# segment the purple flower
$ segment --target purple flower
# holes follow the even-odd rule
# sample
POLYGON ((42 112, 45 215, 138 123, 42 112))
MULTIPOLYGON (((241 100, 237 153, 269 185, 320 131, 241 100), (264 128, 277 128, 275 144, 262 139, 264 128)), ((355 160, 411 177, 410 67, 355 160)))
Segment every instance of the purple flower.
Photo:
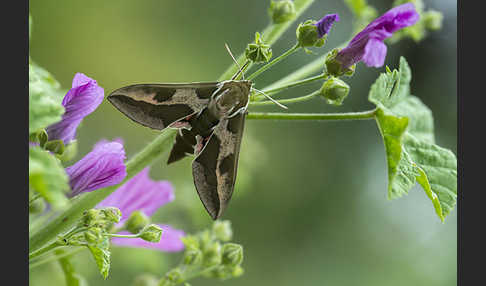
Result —
MULTIPOLYGON (((96 206, 99 207, 118 207, 122 213, 122 217, 117 226, 120 226, 130 217, 131 213, 137 210, 142 212, 147 216, 152 216, 158 208, 174 200, 175 198, 172 185, 167 181, 154 181, 149 178, 149 168, 147 167, 120 187, 103 201, 96 206)), ((179 251, 185 248, 180 238, 186 234, 182 230, 178 230, 166 225, 159 225, 163 231, 160 242, 156 243, 147 242, 139 238, 130 239, 122 238, 113 238, 111 243, 121 246, 139 247, 156 249, 164 251, 179 251)), ((122 232, 119 234, 127 234, 127 232, 122 232)))
POLYGON ((337 22, 339 21, 339 17, 338 14, 328 14, 318 21, 315 25, 317 26, 318 34, 319 38, 321 38, 325 35, 328 34, 332 26, 335 21, 337 22))
POLYGON ((348 45, 337 53, 335 60, 341 63, 343 70, 362 60, 368 67, 379 67, 383 66, 387 50, 384 40, 392 35, 395 31, 412 25, 416 23, 420 17, 412 3, 408 3, 397 6, 391 9, 381 16, 373 21, 352 39, 348 45))
POLYGON ((94 80, 81 73, 76 73, 73 79, 72 86, 63 99, 62 104, 65 108, 65 112, 62 117, 61 121, 49 126, 46 131, 47 131, 49 140, 62 140, 66 144, 70 143, 75 138, 76 130, 78 126, 84 117, 91 113, 100 105, 104 98, 104 89, 97 85, 96 79, 94 80))
POLYGON ((66 172, 69 177, 69 181, 72 191, 70 195, 71 197, 79 194, 83 192, 87 192, 120 183, 126 176, 126 168, 124 164, 125 152, 122 144, 116 141, 110 142, 103 140, 95 144, 92 151, 72 166, 66 168, 66 172))

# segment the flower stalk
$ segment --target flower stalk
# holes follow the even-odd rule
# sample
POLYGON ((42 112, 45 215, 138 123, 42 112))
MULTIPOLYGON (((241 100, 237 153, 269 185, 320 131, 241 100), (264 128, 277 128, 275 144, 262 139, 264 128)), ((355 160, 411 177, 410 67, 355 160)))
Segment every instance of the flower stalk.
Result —
POLYGON ((297 44, 295 44, 295 45, 284 53, 267 64, 263 66, 252 74, 246 79, 251 80, 255 78, 262 73, 277 63, 290 55, 294 53, 300 48, 302 47, 297 44))
POLYGON ((376 113, 376 109, 368 111, 361 112, 339 113, 268 113, 252 112, 247 114, 247 119, 274 120, 359 120, 374 119, 376 113))

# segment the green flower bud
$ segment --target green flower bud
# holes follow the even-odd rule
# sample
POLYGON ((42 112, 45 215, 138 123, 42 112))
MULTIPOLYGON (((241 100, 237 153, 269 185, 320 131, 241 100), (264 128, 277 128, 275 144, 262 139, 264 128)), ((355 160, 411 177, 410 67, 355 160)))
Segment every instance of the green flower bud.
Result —
POLYGON ((186 235, 188 236, 181 237, 181 240, 187 249, 199 249, 200 246, 199 241, 197 237, 192 235, 186 235))
POLYGON ((134 282, 133 282, 132 286, 158 286, 159 284, 159 280, 156 276, 149 274, 142 274, 135 278, 134 282))
POLYGON ((49 151, 50 151, 55 154, 60 155, 62 155, 63 154, 65 150, 65 146, 62 140, 51 140, 53 141, 48 141, 44 144, 44 148, 49 151))
POLYGON ((343 101, 347 96, 349 92, 350 87, 343 81, 336 77, 332 77, 326 81, 322 86, 320 90, 320 95, 326 100, 328 104, 337 105, 341 105, 343 101))
POLYGON ((237 277, 241 276, 244 272, 244 269, 239 265, 238 265, 231 270, 233 270, 232 272, 232 276, 236 278, 237 277))
POLYGON ((104 231, 102 228, 98 227, 92 227, 85 232, 84 233, 84 237, 86 241, 90 244, 97 244, 102 242, 104 238, 104 231))
POLYGON ((236 266, 241 264, 243 260, 243 249, 241 245, 233 243, 227 243, 223 245, 222 263, 223 265, 232 266, 236 266))
POLYGON ((221 246, 219 242, 214 242, 210 244, 209 244, 207 248, 205 249, 204 254, 204 262, 205 266, 212 266, 217 265, 221 263, 222 257, 221 246))
POLYGON ((347 68, 344 68, 342 63, 335 59, 339 51, 340 50, 336 48, 331 51, 327 56, 325 60, 325 71, 323 71, 329 75, 337 77, 344 75, 348 76, 352 76, 353 75, 355 70, 356 64, 353 65, 347 68))
POLYGON ((317 22, 314 20, 308 20, 300 24, 297 28, 296 33, 298 44, 302 47, 319 47, 323 46, 327 37, 327 34, 319 38, 319 33, 316 24, 317 22))
POLYGON ((102 217, 100 210, 96 209, 91 209, 89 210, 88 210, 83 213, 83 217, 81 218, 81 222, 83 225, 84 226, 88 227, 93 225, 98 222, 99 222, 102 217))
POLYGON ((183 276, 181 270, 177 268, 175 268, 171 270, 165 275, 165 278, 167 278, 167 280, 175 284, 181 283, 183 280, 183 276))
POLYGON ((227 221, 216 221, 213 223, 212 230, 213 234, 216 238, 217 239, 224 242, 227 241, 231 240, 232 236, 231 222, 226 220, 227 221))
POLYGON ((295 6, 292 0, 274 1, 272 0, 268 11, 273 23, 278 24, 280 24, 291 20, 295 18, 296 14, 295 6))
POLYGON ((231 267, 221 266, 220 266, 206 273, 205 274, 204 276, 209 278, 226 279, 230 278, 232 275, 232 271, 231 267))
POLYGON ((142 229, 140 233, 140 238, 146 241, 153 242, 159 242, 162 234, 162 229, 157 225, 153 224, 149 224, 142 229))
POLYGON ((76 140, 72 140, 69 144, 65 146, 64 152, 60 155, 55 156, 62 161, 65 162, 69 161, 73 159, 77 153, 77 142, 76 140))
POLYGON ((100 210, 101 212, 104 216, 106 220, 110 222, 117 223, 120 221, 122 214, 120 210, 118 208, 114 207, 108 207, 100 210))
POLYGON ((187 250, 184 255, 183 262, 186 265, 196 265, 202 262, 202 252, 198 249, 189 249, 191 250, 187 250))
POLYGON ((148 217, 143 213, 139 211, 134 211, 127 220, 124 225, 125 228, 130 232, 134 234, 139 233, 144 227, 150 223, 150 218, 148 217))
POLYGON ((33 214, 37 213, 41 213, 45 209, 46 205, 45 201, 41 198, 37 198, 29 204, 29 213, 33 214))
POLYGON ((267 62, 271 59, 272 55, 272 51, 270 45, 267 44, 263 42, 263 40, 258 32, 256 32, 255 35, 255 39, 254 43, 252 43, 248 44, 245 50, 245 55, 247 59, 255 63, 267 62))
POLYGON ((428 10, 430 11, 425 12, 422 16, 426 29, 431 30, 437 30, 441 29, 443 20, 443 14, 440 12, 432 10, 428 10))

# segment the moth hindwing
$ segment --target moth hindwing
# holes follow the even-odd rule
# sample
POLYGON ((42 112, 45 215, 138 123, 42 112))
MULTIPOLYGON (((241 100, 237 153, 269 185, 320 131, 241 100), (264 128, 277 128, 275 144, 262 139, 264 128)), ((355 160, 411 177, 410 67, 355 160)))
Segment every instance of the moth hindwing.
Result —
POLYGON ((189 155, 196 155, 192 165, 192 170, 195 187, 202 202, 207 211, 213 219, 219 218, 227 206, 232 195, 236 178, 239 153, 252 82, 243 80, 230 80, 221 82, 194 83, 182 84, 136 84, 120 88, 112 92, 107 99, 120 111, 134 121, 144 126, 159 130, 163 130, 168 127, 179 129, 175 142, 168 159, 168 164, 179 160, 189 155))

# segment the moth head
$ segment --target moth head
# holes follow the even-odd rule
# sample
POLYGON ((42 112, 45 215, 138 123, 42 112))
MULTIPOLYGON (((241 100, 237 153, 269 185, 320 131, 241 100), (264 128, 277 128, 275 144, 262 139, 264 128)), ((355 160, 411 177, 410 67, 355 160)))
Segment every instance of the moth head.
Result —
POLYGON ((233 116, 235 113, 248 106, 249 98, 252 82, 244 80, 246 81, 227 81, 221 82, 219 88, 213 93, 211 102, 209 107, 216 113, 220 116, 224 116, 229 117, 233 116))

